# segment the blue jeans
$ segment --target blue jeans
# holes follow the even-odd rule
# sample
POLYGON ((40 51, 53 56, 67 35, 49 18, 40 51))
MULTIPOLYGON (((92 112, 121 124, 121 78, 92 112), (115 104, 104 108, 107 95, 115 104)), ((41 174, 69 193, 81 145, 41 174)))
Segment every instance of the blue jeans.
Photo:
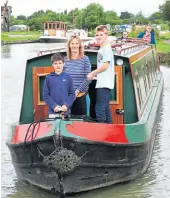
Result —
POLYGON ((98 122, 103 123, 112 123, 112 118, 110 109, 109 105, 110 99, 110 92, 111 90, 107 88, 97 88, 97 95, 96 108, 95 106, 96 111, 96 115, 98 122))

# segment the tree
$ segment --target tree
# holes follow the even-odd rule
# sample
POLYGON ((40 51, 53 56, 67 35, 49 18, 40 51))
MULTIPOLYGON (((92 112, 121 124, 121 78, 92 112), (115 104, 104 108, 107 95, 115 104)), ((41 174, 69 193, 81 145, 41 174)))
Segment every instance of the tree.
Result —
POLYGON ((22 15, 18 15, 20 16, 17 16, 17 20, 26 20, 26 16, 22 15))
POLYGON ((120 19, 129 19, 133 17, 134 15, 126 11, 127 12, 121 12, 120 17, 120 19))
POLYGON ((166 1, 163 5, 162 4, 159 8, 162 14, 163 19, 169 21, 170 21, 170 0, 166 0, 166 1))
POLYGON ((114 25, 115 24, 115 20, 119 20, 119 17, 118 17, 116 12, 114 11, 106 11, 104 14, 104 21, 105 19, 104 23, 107 24, 114 25))
POLYGON ((16 25, 17 23, 17 19, 12 15, 10 18, 10 26, 16 25))
POLYGON ((104 10, 103 6, 97 3, 92 3, 90 4, 85 8, 83 13, 82 20, 83 28, 87 28, 92 30, 93 29, 97 27, 95 26, 97 26, 104 23, 104 10))
POLYGON ((143 13, 141 12, 143 11, 140 11, 136 14, 135 19, 135 23, 140 24, 148 24, 149 22, 148 18, 144 17, 143 13))
POLYGON ((43 28, 43 24, 41 20, 39 19, 41 18, 32 18, 28 20, 26 24, 32 29, 30 30, 42 30, 43 28))
POLYGON ((157 20, 161 20, 162 19, 162 15, 161 12, 154 12, 149 18, 149 20, 153 21, 157 20))

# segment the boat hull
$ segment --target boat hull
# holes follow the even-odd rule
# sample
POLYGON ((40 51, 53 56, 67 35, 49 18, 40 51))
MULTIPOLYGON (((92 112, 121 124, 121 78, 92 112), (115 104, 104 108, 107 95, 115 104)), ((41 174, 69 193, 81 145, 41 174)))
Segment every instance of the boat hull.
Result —
POLYGON ((66 43, 68 40, 68 38, 64 37, 63 38, 61 37, 57 38, 59 37, 49 36, 41 36, 40 38, 39 36, 39 41, 42 43, 66 43))
MULTIPOLYGON (((39 39, 40 42, 43 43, 65 43, 69 40, 68 39, 67 37, 62 37, 48 36, 40 36, 39 39)), ((88 37, 86 38, 81 38, 82 41, 89 41, 93 38, 88 37)))
MULTIPOLYGON (((19 179, 26 181, 36 186, 52 192, 61 192, 61 187, 64 194, 76 193, 90 190, 112 185, 114 184, 132 180, 143 174, 148 168, 150 163, 156 134, 156 130, 158 119, 163 87, 163 79, 161 75, 158 81, 159 83, 151 110, 150 116, 143 125, 144 132, 148 138, 144 141, 140 142, 133 142, 124 143, 98 142, 76 137, 70 137, 62 136, 62 140, 61 142, 59 136, 55 136, 56 141, 54 141, 54 137, 53 135, 34 140, 29 142, 16 144, 8 143, 7 144, 11 153, 12 162, 15 168, 16 173, 19 179), (77 157, 81 158, 81 162, 71 171, 63 173, 62 176, 57 174, 56 170, 53 169, 46 166, 43 160, 45 156, 49 156, 57 147, 61 149, 61 146, 69 151, 71 150, 77 157)), ((133 133, 140 133, 139 128, 140 125, 133 125, 133 133)), ((129 124, 125 127, 131 126, 129 124)), ((71 160, 68 164, 72 163, 71 160)))
MULTIPOLYGON (((137 144, 115 144, 97 143, 93 142, 74 139, 63 139, 63 146, 69 150, 72 150, 77 156, 82 157, 80 165, 75 168, 75 170, 70 173, 63 174, 62 179, 62 186, 65 194, 81 192, 99 188, 112 185, 118 183, 132 180, 136 178, 142 174, 146 171, 150 163, 154 143, 155 135, 155 131, 154 129, 151 138, 148 142, 137 144)), ((43 164, 43 157, 39 153, 37 148, 42 149, 44 153, 43 154, 47 156, 55 150, 54 143, 52 137, 42 139, 41 141, 36 141, 31 144, 27 144, 23 150, 23 144, 16 146, 7 144, 11 153, 13 165, 14 165, 16 173, 19 179, 27 181, 32 184, 39 187, 52 192, 60 192, 60 188, 58 176, 55 170, 47 167, 43 164), (25 153, 30 153, 30 155, 25 155, 25 153), (32 152, 30 150, 32 146, 32 152)))

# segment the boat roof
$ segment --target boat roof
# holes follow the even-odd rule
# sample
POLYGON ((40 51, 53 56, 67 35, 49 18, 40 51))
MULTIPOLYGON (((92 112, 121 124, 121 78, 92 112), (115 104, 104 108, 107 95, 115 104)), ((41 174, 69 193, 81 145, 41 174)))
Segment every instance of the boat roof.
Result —
MULTIPOLYGON (((127 42, 119 44, 121 43, 114 44, 112 46, 113 54, 119 56, 129 58, 134 55, 142 51, 151 47, 151 45, 144 42, 127 42)), ((59 52, 66 52, 66 48, 55 48, 51 49, 43 50, 38 51, 37 56, 41 56, 49 54, 51 54, 59 52)), ((94 44, 92 45, 85 46, 85 52, 92 52, 96 53, 98 51, 99 47, 99 46, 94 44)), ((36 58, 35 56, 34 58, 36 58)))

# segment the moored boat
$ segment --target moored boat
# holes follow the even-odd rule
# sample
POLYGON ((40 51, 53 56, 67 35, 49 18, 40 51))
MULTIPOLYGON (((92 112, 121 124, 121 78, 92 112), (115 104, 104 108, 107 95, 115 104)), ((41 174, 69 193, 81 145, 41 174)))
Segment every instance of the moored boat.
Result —
MULTIPOLYGON (((74 193, 85 191, 111 185, 117 183, 132 180, 143 174, 147 169, 150 163, 154 143, 158 112, 163 88, 163 77, 159 67, 154 46, 136 42, 125 44, 122 48, 119 46, 113 46, 113 53, 115 60, 114 69, 115 67, 115 89, 112 90, 110 98, 110 106, 113 120, 113 124, 107 124, 95 122, 95 104, 96 100, 95 89, 95 80, 90 84, 89 91, 89 95, 91 100, 90 113, 91 118, 87 117, 71 117, 67 120, 56 119, 47 119, 47 107, 43 101, 42 92, 45 76, 52 71, 50 58, 53 53, 41 52, 41 56, 30 59, 27 62, 23 95, 19 123, 12 126, 11 131, 7 143, 11 153, 12 162, 19 179, 27 181, 34 185, 53 192, 60 192, 61 194, 74 193)), ((94 49, 86 49, 85 52, 89 58, 93 69, 96 69, 97 47, 93 45, 94 49)), ((66 54, 65 50, 59 51, 64 55, 66 54)))
POLYGON ((71 30, 67 30, 67 24, 63 22, 59 21, 46 21, 44 24, 44 29, 43 36, 42 34, 39 38, 39 41, 43 43, 66 43, 70 37, 70 36, 75 35, 79 36, 82 41, 87 41, 91 40, 90 36, 89 38, 87 32, 84 30, 75 29, 71 30))
POLYGON ((48 21, 44 22, 44 30, 43 35, 40 36, 39 39, 40 42, 48 43, 52 43, 54 42, 59 43, 63 43, 67 42, 68 38, 66 36, 67 26, 64 22, 58 21, 48 21))

